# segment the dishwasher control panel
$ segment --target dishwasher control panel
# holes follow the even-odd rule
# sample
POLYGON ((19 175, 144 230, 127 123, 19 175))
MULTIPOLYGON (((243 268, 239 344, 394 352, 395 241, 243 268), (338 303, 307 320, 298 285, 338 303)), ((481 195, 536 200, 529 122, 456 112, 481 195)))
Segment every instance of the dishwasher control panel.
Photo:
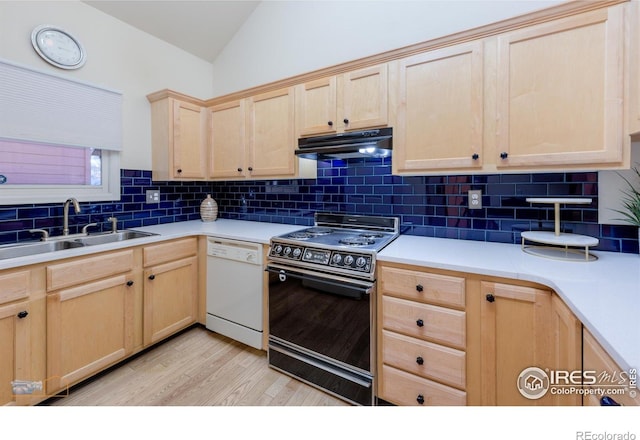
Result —
POLYGON ((211 238, 208 242, 207 251, 208 256, 249 263, 254 264, 261 264, 261 246, 249 243, 213 240, 211 238))

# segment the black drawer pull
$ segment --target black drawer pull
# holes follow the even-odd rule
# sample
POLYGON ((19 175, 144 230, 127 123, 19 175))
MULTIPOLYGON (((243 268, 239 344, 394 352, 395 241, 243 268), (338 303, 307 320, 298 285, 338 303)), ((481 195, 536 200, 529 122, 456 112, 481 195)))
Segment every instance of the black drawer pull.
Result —
POLYGON ((154 280, 155 279, 155 275, 154 274, 150 274, 152 275, 149 275, 148 279, 150 280, 154 280))
POLYGON ((130 280, 128 281, 127 281, 126 285, 130 287, 131 286, 134 284, 134 281, 130 280))
POLYGON ((18 313, 17 316, 19 319, 23 319, 27 317, 28 315, 28 311, 22 311, 18 313))
POLYGON ((486 295, 486 300, 491 303, 495 301, 495 297, 492 293, 486 295))
POLYGON ((421 284, 417 284, 419 285, 416 285, 416 289, 418 292, 422 292, 424 289, 424 288, 421 284))
POLYGON ((424 325, 424 321, 422 319, 418 319, 416 322, 416 325, 419 327, 423 327, 424 325))
POLYGON ((416 363, 419 365, 423 365, 424 363, 424 359, 420 356, 419 355, 416 359, 416 363))
POLYGON ((424 404, 425 400, 423 394, 422 396, 421 394, 417 396, 416 400, 420 405, 424 404))

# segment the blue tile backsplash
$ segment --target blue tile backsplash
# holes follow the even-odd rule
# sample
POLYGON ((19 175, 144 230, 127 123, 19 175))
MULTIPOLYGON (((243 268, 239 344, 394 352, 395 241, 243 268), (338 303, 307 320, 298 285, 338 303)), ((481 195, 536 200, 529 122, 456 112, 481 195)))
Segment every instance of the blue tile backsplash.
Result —
MULTIPOLYGON (((565 231, 599 237, 599 250, 632 253, 638 253, 637 227, 621 225, 598 225, 597 220, 598 209, 597 172, 428 176, 392 176, 390 158, 318 161, 318 179, 300 179, 269 181, 183 182, 152 182, 150 171, 121 169, 121 200, 116 202, 81 203, 82 213, 70 216, 71 233, 77 232, 88 223, 100 223, 94 230, 109 230, 108 217, 117 216, 120 229, 199 219, 199 205, 208 192, 217 200, 221 218, 304 225, 312 225, 314 212, 323 211, 400 217, 403 234, 494 242, 519 243, 521 230, 553 229, 553 207, 545 205, 533 205, 525 201, 527 197, 581 196, 593 198, 592 204, 561 207, 562 226, 565 231), (482 190, 482 210, 468 210, 467 192, 471 189, 482 190), (160 189, 161 203, 146 204, 145 193, 146 189, 160 189)), ((22 205, 0 208, 0 244, 36 238, 27 230, 35 228, 47 229, 52 235, 60 235, 62 228, 62 200, 57 204, 22 205)))

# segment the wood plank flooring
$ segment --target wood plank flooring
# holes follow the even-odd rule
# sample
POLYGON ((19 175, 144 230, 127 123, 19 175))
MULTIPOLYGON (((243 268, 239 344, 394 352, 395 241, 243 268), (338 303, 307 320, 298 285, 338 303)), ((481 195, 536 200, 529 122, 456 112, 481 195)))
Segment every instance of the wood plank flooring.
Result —
POLYGON ((266 353, 200 327, 194 327, 123 364, 73 389, 68 397, 50 399, 44 404, 54 406, 348 406, 349 404, 319 390, 268 367, 266 353))

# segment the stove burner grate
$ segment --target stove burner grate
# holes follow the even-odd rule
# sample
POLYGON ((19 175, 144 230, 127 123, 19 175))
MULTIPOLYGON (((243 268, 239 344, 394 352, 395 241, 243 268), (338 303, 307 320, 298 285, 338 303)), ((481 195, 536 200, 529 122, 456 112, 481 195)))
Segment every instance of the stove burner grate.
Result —
POLYGON ((312 228, 305 229, 303 232, 313 235, 317 236, 320 235, 326 235, 330 234, 334 232, 332 228, 324 227, 310 227, 312 228))
POLYGON ((305 240, 313 237, 314 235, 315 234, 311 234, 304 231, 298 231, 287 234, 287 237, 293 239, 301 240, 305 240))
POLYGON ((364 232, 358 235, 361 237, 371 239, 375 239, 384 237, 384 235, 380 233, 376 232, 364 232))
POLYGON ((359 236, 360 237, 347 237, 339 240, 339 243, 344 245, 351 246, 365 246, 370 245, 375 243, 375 240, 371 239, 371 238, 359 236))

